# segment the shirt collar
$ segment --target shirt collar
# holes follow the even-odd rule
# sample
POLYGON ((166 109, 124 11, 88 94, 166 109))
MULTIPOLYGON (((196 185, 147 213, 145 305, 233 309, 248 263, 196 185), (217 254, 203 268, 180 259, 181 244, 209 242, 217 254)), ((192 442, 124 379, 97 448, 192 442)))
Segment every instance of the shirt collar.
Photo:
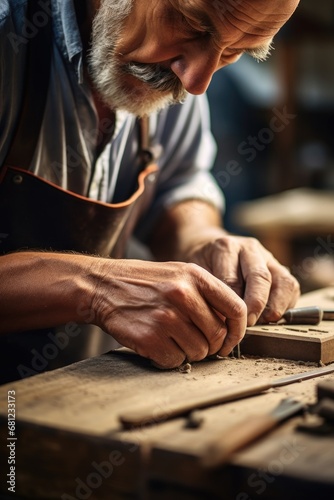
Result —
POLYGON ((83 82, 83 50, 81 38, 77 22, 76 14, 73 0, 52 0, 53 20, 55 27, 55 37, 60 48, 63 54, 73 65, 76 72, 79 84, 83 82))

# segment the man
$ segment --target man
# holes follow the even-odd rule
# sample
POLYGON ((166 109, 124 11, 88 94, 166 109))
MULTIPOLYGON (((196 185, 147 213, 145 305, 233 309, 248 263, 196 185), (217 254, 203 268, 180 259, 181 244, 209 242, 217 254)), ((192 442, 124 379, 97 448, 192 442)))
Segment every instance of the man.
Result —
MULTIPOLYGON (((41 225, 36 245, 21 243, 17 250, 9 245, 0 260, 0 330, 9 339, 22 331, 85 323, 97 325, 123 345, 129 347, 164 368, 176 367, 186 360, 197 361, 214 354, 225 356, 242 340, 246 326, 261 321, 275 321, 295 302, 299 294, 298 282, 256 240, 228 235, 221 226, 220 213, 222 206, 219 190, 208 173, 213 153, 204 94, 214 72, 238 59, 246 51, 261 61, 268 55, 273 37, 299 4, 297 0, 254 1, 232 0, 104 0, 68 1, 52 0, 51 7, 42 3, 30 22, 37 24, 43 12, 52 13, 52 62, 41 128, 27 174, 11 163, 3 176, 11 174, 12 185, 35 183, 32 205, 41 188, 46 193, 35 216, 23 220, 42 219, 46 210, 56 220, 59 214, 61 228, 71 221, 74 211, 63 212, 69 197, 76 203, 93 203, 85 198, 100 200, 94 205, 121 210, 133 194, 133 180, 136 176, 137 124, 135 117, 150 114, 149 128, 151 143, 160 150, 155 191, 135 228, 136 235, 153 251, 155 261, 93 256, 80 249, 79 253, 64 251, 77 249, 64 243, 64 248, 43 243, 44 233, 41 225), (53 195, 65 196, 65 202, 51 202, 53 195)), ((23 30, 27 3, 16 0, 6 0, 0 10, 2 98, 0 140, 0 165, 7 165, 23 92, 22 77, 27 54, 23 30)), ((12 226, 0 227, 3 249, 13 234, 24 233, 25 228, 12 226)), ((74 228, 86 240, 95 223, 86 229, 74 228)), ((29 212, 30 201, 24 209, 29 212)))

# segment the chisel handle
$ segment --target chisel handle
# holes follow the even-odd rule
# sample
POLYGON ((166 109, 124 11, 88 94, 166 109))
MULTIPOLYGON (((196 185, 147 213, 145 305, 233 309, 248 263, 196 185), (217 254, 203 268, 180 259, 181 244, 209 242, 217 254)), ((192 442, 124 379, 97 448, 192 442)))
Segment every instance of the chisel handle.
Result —
POLYGON ((165 421, 178 416, 184 415, 194 410, 228 402, 259 394, 273 387, 270 379, 246 384, 235 385, 224 389, 208 389, 206 393, 201 394, 198 392, 194 395, 189 395, 172 400, 162 407, 155 403, 137 409, 129 410, 125 413, 118 417, 124 428, 130 428, 139 427, 165 421))
POLYGON ((288 324, 298 324, 317 325, 322 321, 323 317, 323 313, 322 309, 316 306, 308 306, 310 307, 305 307, 288 309, 283 315, 284 320, 288 324))
POLYGON ((234 453, 250 444, 257 439, 271 431, 278 423, 277 419, 268 413, 267 415, 251 415, 245 420, 226 429, 219 435, 215 437, 215 441, 204 451, 202 459, 202 465, 209 468, 222 465, 229 461, 234 453))
POLYGON ((250 415, 247 419, 227 429, 221 434, 215 437, 214 441, 207 446, 204 452, 202 461, 204 466, 209 467, 216 467, 223 464, 228 461, 235 452, 245 447, 266 434, 274 428, 280 423, 304 411, 306 407, 303 402, 291 398, 287 398, 282 400, 278 406, 269 414, 250 415))

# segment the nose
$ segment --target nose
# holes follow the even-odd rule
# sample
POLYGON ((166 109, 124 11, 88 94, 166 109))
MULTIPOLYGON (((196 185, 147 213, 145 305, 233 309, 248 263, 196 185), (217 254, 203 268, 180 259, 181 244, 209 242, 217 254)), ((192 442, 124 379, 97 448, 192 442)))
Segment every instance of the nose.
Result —
POLYGON ((191 94, 196 95, 203 94, 207 89, 214 73, 219 67, 218 63, 219 61, 217 57, 210 58, 206 52, 185 56, 181 56, 172 61, 170 65, 170 68, 180 80, 184 88, 191 94))

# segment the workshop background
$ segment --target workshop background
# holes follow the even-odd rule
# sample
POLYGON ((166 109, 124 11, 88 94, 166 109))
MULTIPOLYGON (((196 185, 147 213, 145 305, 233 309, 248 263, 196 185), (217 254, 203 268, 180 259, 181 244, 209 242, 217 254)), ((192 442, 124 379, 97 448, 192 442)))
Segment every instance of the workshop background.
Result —
POLYGON ((218 146, 218 152, 213 172, 226 197, 225 227, 231 232, 256 236, 284 265, 289 267, 300 283, 303 292, 334 284, 334 18, 334 0, 302 0, 294 16, 275 38, 273 51, 269 59, 259 64, 246 54, 236 63, 216 73, 208 92, 213 130, 218 146))

